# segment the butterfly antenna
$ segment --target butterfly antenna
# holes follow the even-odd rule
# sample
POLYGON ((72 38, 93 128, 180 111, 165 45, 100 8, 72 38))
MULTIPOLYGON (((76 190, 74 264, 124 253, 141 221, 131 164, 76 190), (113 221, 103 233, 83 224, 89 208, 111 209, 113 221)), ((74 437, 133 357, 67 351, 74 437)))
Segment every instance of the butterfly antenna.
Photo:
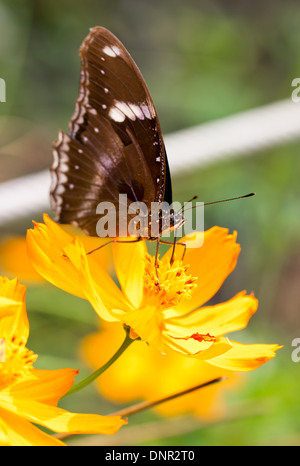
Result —
POLYGON ((255 195, 257 193, 250 193, 248 194, 232 198, 225 199, 211 202, 201 204, 200 206, 198 205, 192 207, 188 209, 185 209, 185 211, 190 210, 195 208, 204 206, 217 204, 225 202, 227 202, 240 199, 251 197, 255 195))
MULTIPOLYGON (((196 195, 192 197, 188 202, 189 203, 198 198, 198 195, 196 195)), ((181 212, 183 210, 184 206, 182 206, 179 210, 178 212, 181 212)))
POLYGON ((216 204, 224 202, 226 202, 241 199, 251 197, 257 194, 255 193, 250 193, 248 194, 232 198, 222 200, 206 203, 204 203, 204 206, 216 204))

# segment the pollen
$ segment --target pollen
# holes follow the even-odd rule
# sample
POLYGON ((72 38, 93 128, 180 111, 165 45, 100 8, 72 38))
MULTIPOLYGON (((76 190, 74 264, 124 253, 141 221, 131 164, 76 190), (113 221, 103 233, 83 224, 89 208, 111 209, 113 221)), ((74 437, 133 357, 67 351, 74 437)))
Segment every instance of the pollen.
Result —
POLYGON ((147 254, 144 282, 144 286, 145 294, 148 299, 152 298, 156 300, 158 305, 162 307, 169 308, 177 305, 183 301, 183 300, 190 299, 193 291, 197 285, 196 282, 197 278, 189 274, 188 273, 189 265, 183 265, 182 261, 176 259, 171 265, 169 260, 160 260, 159 258, 155 264, 155 258, 147 254))
POLYGON ((12 336, 10 340, 5 340, 5 357, 1 363, 0 361, 0 390, 5 388, 23 378, 29 375, 32 368, 32 365, 38 357, 34 353, 26 348, 25 343, 22 339, 12 336))

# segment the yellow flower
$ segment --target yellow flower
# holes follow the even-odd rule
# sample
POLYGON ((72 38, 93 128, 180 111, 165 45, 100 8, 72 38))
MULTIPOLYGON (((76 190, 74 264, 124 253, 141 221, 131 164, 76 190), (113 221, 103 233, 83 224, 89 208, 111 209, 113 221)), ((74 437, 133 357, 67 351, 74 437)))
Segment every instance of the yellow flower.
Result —
POLYGON ((125 422, 118 416, 106 416, 72 413, 57 407, 58 401, 70 388, 78 371, 72 369, 42 370, 34 368, 33 364, 38 356, 26 348, 29 331, 29 327, 25 304, 26 289, 24 285, 20 285, 16 279, 10 280, 4 277, 0 277, 0 338, 5 342, 5 357, 0 364, 0 445, 27 446, 54 446, 65 445, 60 440, 40 430, 34 423, 60 433, 91 433, 114 434, 125 422))
MULTIPOLYGON (((17 277, 24 282, 37 284, 45 281, 40 274, 36 272, 29 259, 27 253, 26 238, 22 236, 12 236, 4 239, 0 242, 0 273, 10 278, 17 277)), ((64 225, 63 227, 71 236, 80 236, 81 240, 88 251, 99 246, 103 240, 84 235, 80 229, 69 225, 64 225)), ((110 248, 104 248, 101 252, 101 263, 107 268, 109 268, 111 263, 111 252, 110 248)))
POLYGON ((0 244, 0 262, 1 274, 12 278, 17 276, 22 281, 37 283, 44 282, 43 278, 36 272, 28 258, 25 238, 21 236, 13 236, 2 240, 0 244))
MULTIPOLYGON (((152 402, 220 377, 228 377, 222 383, 209 386, 167 402, 157 405, 153 409, 165 416, 173 416, 190 413, 204 420, 213 420, 220 419, 226 412, 226 404, 224 400, 224 392, 240 387, 242 381, 239 373, 222 369, 195 358, 188 358, 174 351, 168 351, 164 354, 154 351, 142 341, 138 341, 130 346, 112 366, 96 380, 96 386, 103 397, 114 402, 122 403, 137 402, 141 400, 152 402)), ((83 339, 80 350, 83 359, 94 369, 102 366, 115 353, 115 348, 119 347, 124 337, 124 330, 119 323, 106 324, 101 320, 101 331, 88 335, 83 339)))
MULTIPOLYGON (((114 266, 120 287, 113 280, 102 265, 96 253, 88 255, 79 237, 72 237, 45 214, 44 219, 45 224, 35 224, 35 228, 27 233, 28 253, 34 267, 43 277, 58 287, 72 294, 88 300, 102 319, 111 322, 119 321, 132 329, 131 336, 139 337, 162 352, 168 347, 186 355, 195 357, 225 369, 246 371, 254 369, 275 356, 278 345, 255 344, 251 345, 240 344, 227 338, 226 334, 244 328, 257 308, 258 303, 254 296, 241 292, 227 302, 213 306, 204 304, 213 297, 227 277, 235 267, 240 248, 236 241, 236 234, 229 235, 227 229, 215 227, 205 232, 203 246, 197 249, 188 248, 183 262, 177 258, 170 266, 171 249, 158 262, 158 287, 154 260, 148 255, 145 242, 141 241, 135 244, 113 243, 114 266)), ((188 237, 181 241, 190 241, 188 237)))

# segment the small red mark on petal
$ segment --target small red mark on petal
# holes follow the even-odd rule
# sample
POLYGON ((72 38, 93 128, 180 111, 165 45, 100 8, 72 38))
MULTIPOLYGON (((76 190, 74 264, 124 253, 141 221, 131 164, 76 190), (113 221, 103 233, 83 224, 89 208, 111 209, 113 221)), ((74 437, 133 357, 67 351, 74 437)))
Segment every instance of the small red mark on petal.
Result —
POLYGON ((200 342, 205 341, 211 341, 215 342, 216 340, 216 338, 208 333, 204 335, 203 334, 195 333, 190 336, 190 338, 194 339, 200 342))
POLYGON ((193 333, 192 335, 184 337, 172 337, 175 339, 181 339, 186 340, 193 339, 200 342, 206 341, 204 342, 214 342, 216 341, 216 337, 213 336, 208 333, 206 334, 193 333))

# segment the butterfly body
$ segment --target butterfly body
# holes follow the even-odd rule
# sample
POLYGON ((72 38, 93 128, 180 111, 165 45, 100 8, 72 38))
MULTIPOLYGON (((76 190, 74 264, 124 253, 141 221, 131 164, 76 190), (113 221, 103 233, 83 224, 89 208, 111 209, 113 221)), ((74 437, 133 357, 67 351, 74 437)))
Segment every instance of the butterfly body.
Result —
MULTIPOLYGON (((52 207, 56 213, 58 222, 72 224, 79 227, 89 235, 98 236, 97 223, 100 217, 97 211, 99 203, 111 203, 116 209, 116 237, 120 237, 120 194, 125 195, 128 201, 127 224, 134 220, 136 214, 130 212, 130 206, 142 203, 146 206, 147 216, 145 224, 139 231, 139 236, 152 240, 157 239, 161 234, 178 228, 185 222, 181 213, 161 211, 158 217, 151 214, 153 204, 160 206, 172 203, 172 192, 170 172, 159 121, 152 99, 139 69, 124 46, 114 35, 104 28, 95 26, 80 46, 81 68, 79 94, 73 115, 70 121, 68 135, 60 130, 57 140, 53 145, 52 183, 50 195, 52 207), (151 233, 155 224, 155 234, 151 233)), ((129 236, 128 228, 124 236, 129 236)))

